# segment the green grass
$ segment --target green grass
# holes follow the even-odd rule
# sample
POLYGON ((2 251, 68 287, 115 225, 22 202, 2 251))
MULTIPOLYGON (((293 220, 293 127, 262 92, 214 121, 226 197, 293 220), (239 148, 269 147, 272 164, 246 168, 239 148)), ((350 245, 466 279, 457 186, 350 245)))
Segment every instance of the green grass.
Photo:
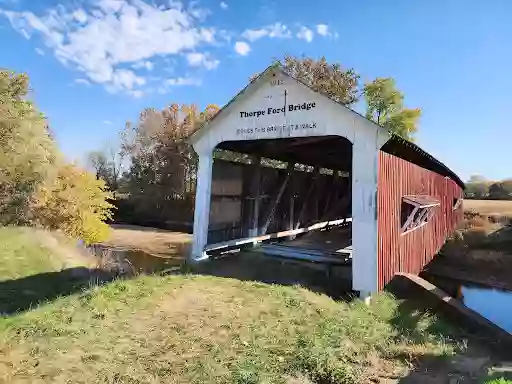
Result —
POLYGON ((0 255, 1 259, 0 266, 0 281, 5 280, 18 278, 33 274, 55 270, 58 268, 50 251, 39 244, 33 235, 27 230, 16 228, 0 228, 0 255))
POLYGON ((87 260, 77 255, 70 254, 70 250, 66 255, 59 255, 58 251, 68 246, 66 239, 57 235, 52 235, 43 231, 28 228, 0 227, 0 281, 15 279, 46 272, 59 271, 65 268, 83 266, 87 265, 87 260))
MULTIPOLYGON (((117 280, 105 286, 86 286, 25 308, 20 312, 0 317, 0 382, 119 383, 362 383, 373 377, 406 375, 408 364, 422 355, 448 357, 462 347, 450 337, 450 329, 432 315, 417 311, 387 294, 378 295, 369 307, 358 301, 350 303, 334 301, 330 298, 299 287, 289 287, 206 276, 181 275, 177 276, 141 276, 131 280, 117 280)), ((3 278, 9 276, 13 285, 22 275, 25 267, 27 274, 55 271, 55 257, 13 229, 0 229, 0 240, 4 239, 0 263, 3 278), (16 255, 15 261, 6 258, 16 255)))
POLYGON ((27 381, 34 378, 55 382, 89 383, 98 382, 142 383, 163 382, 234 382, 239 383, 284 382, 287 377, 306 376, 315 382, 353 383, 363 376, 378 374, 387 360, 399 370, 406 359, 423 354, 451 355, 455 346, 449 341, 427 330, 435 324, 435 318, 417 314, 415 328, 409 329, 398 310, 397 301, 383 294, 369 308, 358 302, 352 304, 340 303, 300 288, 276 286, 200 276, 176 276, 172 277, 142 277, 129 281, 117 281, 107 286, 94 288, 53 302, 23 314, 1 320, 0 366, 10 366, 11 370, 0 381, 27 381))
POLYGON ((485 382, 487 384, 512 384, 512 380, 507 379, 503 378, 495 378, 497 379, 492 379, 485 382))

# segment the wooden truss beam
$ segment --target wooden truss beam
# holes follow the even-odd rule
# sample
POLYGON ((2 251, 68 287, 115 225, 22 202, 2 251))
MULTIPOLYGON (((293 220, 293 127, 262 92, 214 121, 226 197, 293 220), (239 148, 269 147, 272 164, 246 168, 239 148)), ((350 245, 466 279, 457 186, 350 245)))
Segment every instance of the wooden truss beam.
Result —
POLYGON ((304 216, 307 210, 308 202, 313 191, 315 187, 316 182, 318 178, 320 167, 316 166, 311 174, 311 180, 309 184, 308 190, 304 197, 300 196, 302 197, 302 206, 298 216, 297 219, 295 226, 296 229, 300 227, 301 223, 303 222, 304 216))
POLYGON ((295 164, 293 162, 289 162, 287 167, 286 172, 282 180, 275 193, 273 199, 269 203, 266 214, 263 217, 262 225, 259 232, 261 234, 266 234, 268 227, 274 216, 276 209, 278 205, 281 200, 282 196, 289 181, 295 164))

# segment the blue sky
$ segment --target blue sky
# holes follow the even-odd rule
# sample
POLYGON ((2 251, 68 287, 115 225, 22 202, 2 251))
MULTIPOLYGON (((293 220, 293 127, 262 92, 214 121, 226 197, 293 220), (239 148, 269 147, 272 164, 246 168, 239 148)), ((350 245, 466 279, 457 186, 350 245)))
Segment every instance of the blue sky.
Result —
POLYGON ((325 55, 327 59, 355 69, 364 83, 378 76, 395 78, 400 89, 405 93, 407 106, 422 108, 423 114, 417 139, 418 144, 449 166, 465 180, 472 174, 481 174, 491 179, 512 177, 506 158, 512 139, 509 114, 512 109, 512 77, 509 72, 512 61, 512 2, 505 0, 482 1, 462 0, 412 1, 344 0, 288 1, 205 0, 189 2, 162 0, 92 0, 88 1, 18 0, 0 0, 0 62, 3 67, 29 73, 35 99, 40 109, 47 115, 60 146, 69 158, 82 160, 87 151, 101 147, 114 137, 126 120, 135 120, 144 107, 161 108, 171 103, 224 104, 244 86, 250 76, 267 67, 273 58, 287 54, 315 56, 325 55))

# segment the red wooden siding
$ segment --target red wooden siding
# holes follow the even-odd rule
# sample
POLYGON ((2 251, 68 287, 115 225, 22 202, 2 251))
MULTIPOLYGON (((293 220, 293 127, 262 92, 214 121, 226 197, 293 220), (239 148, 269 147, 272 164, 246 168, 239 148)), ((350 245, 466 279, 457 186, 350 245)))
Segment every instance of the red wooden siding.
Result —
POLYGON ((381 151, 379 156, 377 201, 378 209, 378 286, 380 291, 392 279, 395 273, 402 272, 418 274, 427 263, 431 261, 462 218, 463 213, 462 204, 457 210, 453 210, 453 198, 462 198, 464 192, 453 180, 381 151), (425 225, 406 234, 401 234, 400 215, 402 195, 429 195, 439 200, 441 204, 436 210, 432 219, 425 225))

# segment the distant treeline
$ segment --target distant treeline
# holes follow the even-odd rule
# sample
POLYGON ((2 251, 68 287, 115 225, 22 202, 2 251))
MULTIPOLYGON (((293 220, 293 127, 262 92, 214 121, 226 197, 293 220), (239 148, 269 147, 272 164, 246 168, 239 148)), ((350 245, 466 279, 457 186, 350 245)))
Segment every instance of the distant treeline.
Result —
POLYGON ((499 181, 489 181, 477 176, 472 176, 466 184, 465 194, 465 198, 470 199, 480 199, 503 200, 512 200, 512 179, 510 179, 499 181))

